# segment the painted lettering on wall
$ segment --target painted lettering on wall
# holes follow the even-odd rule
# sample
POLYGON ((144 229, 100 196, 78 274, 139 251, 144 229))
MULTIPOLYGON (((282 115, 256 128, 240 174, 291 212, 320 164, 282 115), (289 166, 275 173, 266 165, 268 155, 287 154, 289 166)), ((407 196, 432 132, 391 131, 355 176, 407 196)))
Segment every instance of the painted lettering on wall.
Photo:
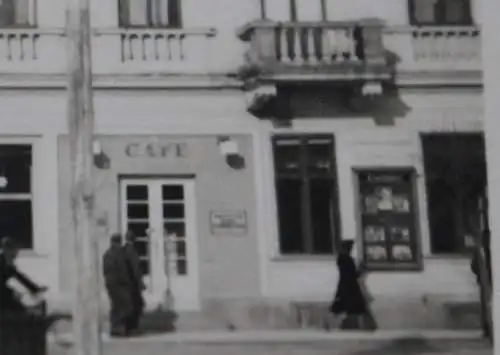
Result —
POLYGON ((145 157, 148 158, 166 158, 170 157, 181 158, 187 158, 187 143, 181 142, 173 142, 171 143, 130 143, 126 145, 125 149, 125 153, 128 157, 135 158, 145 157))

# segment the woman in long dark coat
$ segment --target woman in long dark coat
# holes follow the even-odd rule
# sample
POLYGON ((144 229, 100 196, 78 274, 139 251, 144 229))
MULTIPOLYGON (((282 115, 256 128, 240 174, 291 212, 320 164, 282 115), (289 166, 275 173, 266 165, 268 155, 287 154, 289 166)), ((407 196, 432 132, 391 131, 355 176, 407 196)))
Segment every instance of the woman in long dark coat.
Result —
POLYGON ((362 273, 358 269, 351 254, 354 241, 342 241, 341 248, 337 259, 337 263, 339 274, 339 279, 335 296, 330 308, 330 311, 335 315, 347 315, 343 321, 341 328, 346 329, 358 329, 362 328, 361 322, 364 322, 367 328, 375 329, 376 325, 369 309, 367 301, 359 283, 359 278, 362 273))

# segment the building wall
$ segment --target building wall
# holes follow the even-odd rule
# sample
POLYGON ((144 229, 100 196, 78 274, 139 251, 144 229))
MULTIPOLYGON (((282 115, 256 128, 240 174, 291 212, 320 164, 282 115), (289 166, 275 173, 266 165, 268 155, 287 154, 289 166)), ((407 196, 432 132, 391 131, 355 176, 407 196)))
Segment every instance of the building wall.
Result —
MULTIPOLYGON (((424 324, 434 311, 433 305, 440 305, 444 302, 476 299, 475 284, 466 258, 437 256, 430 253, 423 170, 418 133, 425 131, 482 131, 482 112, 481 93, 469 90, 403 91, 401 96, 411 110, 405 117, 396 119, 394 126, 377 126, 372 118, 309 118, 294 121, 291 129, 276 129, 268 122, 258 120, 246 113, 243 93, 231 90, 216 91, 200 90, 187 92, 183 91, 96 91, 95 102, 98 134, 102 137, 104 151, 116 157, 112 161, 113 170, 97 173, 105 188, 99 199, 108 203, 109 223, 106 233, 114 231, 118 223, 117 213, 112 211, 117 199, 116 174, 118 170, 131 172, 145 170, 145 166, 131 166, 120 155, 121 146, 127 139, 160 135, 161 139, 190 140, 196 147, 196 162, 173 164, 172 171, 197 173, 201 180, 197 191, 198 233, 200 244, 201 293, 206 300, 221 298, 236 300, 265 298, 271 302, 298 300, 329 301, 338 278, 333 258, 287 258, 279 255, 270 140, 270 134, 277 132, 330 132, 335 133, 340 195, 342 235, 350 239, 357 236, 355 197, 352 168, 369 165, 414 166, 419 174, 417 181, 421 241, 425 269, 421 272, 390 272, 369 274, 368 285, 377 299, 374 306, 378 312, 386 312, 388 308, 421 310, 420 324, 424 324), (224 204, 245 205, 248 210, 251 229, 247 237, 240 239, 207 237, 207 212, 211 203, 219 207, 224 204), (216 146, 216 135, 234 134, 244 151, 247 166, 244 172, 228 171, 216 146), (231 195, 225 192, 231 186, 231 195)), ((67 175, 68 163, 65 145, 65 94, 61 91, 3 91, 0 97, 0 124, 3 128, 2 141, 17 141, 27 139, 35 141, 35 251, 22 253, 19 261, 21 268, 51 287, 56 300, 68 299, 71 244, 67 231, 68 214, 67 175)), ((398 318, 387 322, 387 326, 409 322, 392 310, 386 313, 398 318)), ((165 169, 154 164, 148 167, 159 172, 165 169)))
MULTIPOLYGON (((318 118, 313 117, 293 121, 292 128, 276 129, 264 122, 261 128, 261 139, 265 147, 261 147, 260 155, 264 157, 265 164, 262 180, 272 181, 273 175, 270 153, 271 149, 269 136, 274 133, 294 132, 333 133, 336 138, 337 164, 340 198, 342 236, 349 239, 359 239, 357 220, 356 194, 353 168, 366 167, 414 167, 418 175, 417 181, 418 225, 420 232, 420 240, 424 261, 423 272, 372 272, 367 279, 367 285, 376 298, 374 309, 380 320, 382 327, 397 327, 402 324, 429 327, 442 325, 442 305, 451 302, 476 300, 478 296, 474 277, 470 270, 469 258, 456 256, 439 256, 431 254, 430 246, 423 160, 418 133, 434 131, 441 132, 482 131, 482 97, 479 91, 462 90, 450 91, 442 90, 404 91, 400 95, 404 103, 411 109, 405 117, 396 119, 394 126, 377 126, 372 118, 353 117, 348 119, 318 118)), ((311 301, 326 302, 331 299, 337 280, 336 264, 332 258, 316 257, 283 257, 278 254, 276 210, 273 186, 263 186, 261 206, 266 208, 262 213, 268 215, 261 234, 266 236, 266 262, 264 292, 267 297, 295 301, 311 301)))

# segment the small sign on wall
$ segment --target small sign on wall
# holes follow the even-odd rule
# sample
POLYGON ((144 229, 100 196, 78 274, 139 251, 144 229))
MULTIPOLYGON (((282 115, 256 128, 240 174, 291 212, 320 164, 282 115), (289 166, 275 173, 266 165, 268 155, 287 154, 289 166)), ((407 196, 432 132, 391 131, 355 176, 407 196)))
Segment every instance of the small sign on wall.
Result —
POLYGON ((248 230, 247 219, 247 214, 246 210, 210 210, 210 226, 212 235, 222 235, 239 236, 246 235, 248 230))

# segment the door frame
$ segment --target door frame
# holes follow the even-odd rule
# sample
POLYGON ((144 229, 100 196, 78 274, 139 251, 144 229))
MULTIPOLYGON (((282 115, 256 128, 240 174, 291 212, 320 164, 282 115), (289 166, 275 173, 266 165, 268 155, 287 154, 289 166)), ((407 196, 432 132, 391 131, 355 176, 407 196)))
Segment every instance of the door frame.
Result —
MULTIPOLYGON (((184 190, 185 222, 186 246, 188 254, 188 276, 190 287, 194 294, 189 299, 190 302, 188 306, 182 306, 181 309, 192 310, 199 310, 201 306, 200 291, 199 252, 196 209, 195 186, 195 180, 193 175, 170 176, 160 175, 118 175, 119 201, 119 229, 123 236, 126 230, 125 190, 123 189, 129 184, 142 184, 150 186, 157 184, 161 185, 165 184, 178 185, 182 185, 184 190)), ((150 291, 146 291, 144 295, 148 306, 155 307, 163 302, 167 283, 164 266, 166 257, 163 253, 163 240, 164 234, 163 227, 161 231, 152 232, 149 248, 150 254, 151 281, 158 287, 150 291)), ((161 218, 149 215, 150 228, 155 228, 150 224, 158 224, 161 218)), ((154 200, 159 196, 153 196, 153 201, 149 195, 148 200, 151 208, 151 203, 155 204, 162 203, 161 199, 154 200)), ((175 298, 175 282, 172 282, 173 285, 172 290, 175 298)))

